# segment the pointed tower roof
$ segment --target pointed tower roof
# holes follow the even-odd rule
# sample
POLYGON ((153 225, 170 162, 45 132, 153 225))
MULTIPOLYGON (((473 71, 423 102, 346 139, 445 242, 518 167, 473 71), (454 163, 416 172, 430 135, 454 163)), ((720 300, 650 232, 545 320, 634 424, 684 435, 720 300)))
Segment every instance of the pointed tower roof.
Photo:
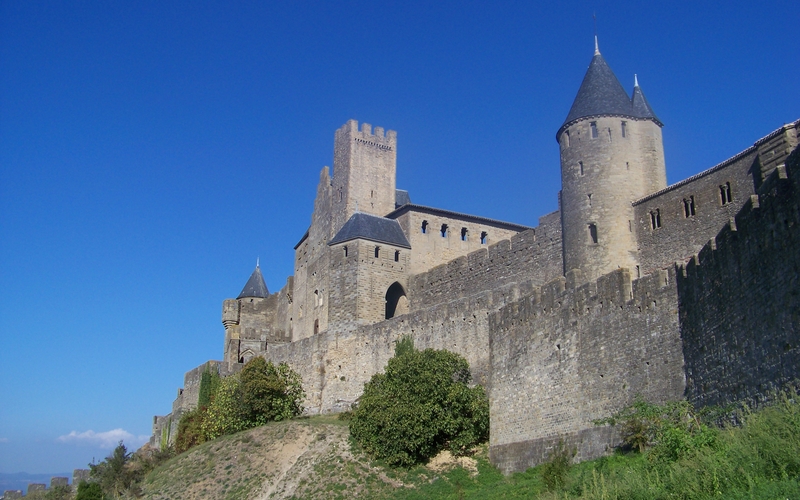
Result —
POLYGON ((659 126, 663 126, 656 116, 638 85, 638 79, 636 79, 633 98, 630 98, 601 54, 595 36, 595 47, 594 54, 568 115, 558 132, 556 138, 558 141, 564 129, 581 119, 598 116, 621 116, 636 119, 650 119, 656 122, 659 126))
POLYGON ((265 298, 269 296, 269 292, 258 264, 257 265, 241 292, 236 299, 247 298, 265 298))
POLYGON ((649 118, 654 120, 661 125, 661 123, 656 116, 639 85, 637 75, 635 75, 635 83, 632 100, 633 111, 636 117, 643 118, 649 118))

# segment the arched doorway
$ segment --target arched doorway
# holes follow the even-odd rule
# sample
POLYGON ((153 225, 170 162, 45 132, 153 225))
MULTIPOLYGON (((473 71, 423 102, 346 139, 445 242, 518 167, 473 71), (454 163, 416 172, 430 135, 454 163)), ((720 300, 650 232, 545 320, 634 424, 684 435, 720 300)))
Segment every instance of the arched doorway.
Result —
POLYGON ((385 309, 385 319, 389 319, 409 312, 409 306, 405 291, 402 286, 398 282, 394 282, 387 290, 385 298, 386 302, 385 309))

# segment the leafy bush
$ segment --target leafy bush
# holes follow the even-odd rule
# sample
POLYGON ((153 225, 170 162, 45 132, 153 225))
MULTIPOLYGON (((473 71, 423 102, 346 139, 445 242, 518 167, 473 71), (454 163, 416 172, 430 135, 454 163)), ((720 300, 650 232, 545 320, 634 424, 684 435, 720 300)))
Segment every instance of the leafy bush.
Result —
POLYGON ((105 497, 99 484, 82 481, 78 485, 75 500, 105 500, 105 497))
POLYGON ((648 458, 654 461, 664 461, 673 462, 703 447, 713 445, 718 434, 717 430, 703 423, 691 404, 687 401, 670 402, 663 405, 650 404, 638 396, 633 403, 611 417, 595 422, 599 424, 619 425, 624 446, 642 453, 649 449, 648 458))
POLYGON ((177 453, 181 453, 206 441, 206 436, 203 430, 203 424, 206 417, 207 407, 201 407, 183 414, 179 422, 174 446, 177 453))
POLYGON ((203 436, 207 441, 226 434, 231 434, 248 428, 242 415, 241 402, 241 385, 238 376, 233 375, 222 379, 211 403, 204 415, 201 424, 203 436))
POLYGON ((446 448, 456 455, 467 454, 472 447, 488 439, 489 423, 489 404, 482 386, 469 387, 471 376, 468 364, 464 358, 449 351, 428 349, 421 351, 414 348, 412 339, 405 337, 397 343, 394 357, 388 361, 385 373, 375 375, 365 385, 363 394, 355 408, 349 425, 351 435, 368 453, 394 466, 409 466, 426 461, 446 448))
POLYGON ((241 413, 249 428, 262 425, 268 422, 284 420, 301 414, 303 410, 302 403, 305 395, 302 389, 301 380, 298 374, 289 368, 285 362, 276 366, 271 361, 267 362, 264 358, 256 357, 247 363, 240 374, 241 388, 241 413))

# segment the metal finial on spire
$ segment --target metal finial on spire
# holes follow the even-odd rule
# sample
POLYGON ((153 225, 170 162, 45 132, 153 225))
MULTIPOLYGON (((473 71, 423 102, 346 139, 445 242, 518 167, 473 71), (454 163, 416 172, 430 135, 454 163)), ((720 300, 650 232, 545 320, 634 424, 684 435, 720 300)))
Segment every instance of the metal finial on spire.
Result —
POLYGON ((260 257, 257 257, 257 264, 256 266, 257 268, 261 266, 259 266, 260 257))
POLYGON ((597 35, 596 34, 594 38, 595 40, 595 50, 594 54, 597 55, 601 54, 600 53, 599 48, 597 35))
POLYGON ((638 79, 638 77, 635 73, 634 78, 634 86, 637 87, 639 86, 638 79))

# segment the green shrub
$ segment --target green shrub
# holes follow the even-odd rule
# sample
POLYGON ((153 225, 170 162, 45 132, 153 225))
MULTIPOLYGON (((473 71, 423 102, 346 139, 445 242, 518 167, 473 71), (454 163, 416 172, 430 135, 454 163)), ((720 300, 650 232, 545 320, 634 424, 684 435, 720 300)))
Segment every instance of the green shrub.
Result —
POLYGON ((559 490, 565 488, 568 473, 572 463, 572 460, 575 454, 575 450, 568 450, 561 440, 557 447, 549 454, 548 461, 543 464, 540 469, 542 480, 545 484, 548 490, 553 491, 559 490))
POLYGON ((238 376, 229 376, 222 379, 211 403, 201 423, 202 433, 205 439, 210 440, 226 434, 231 434, 248 428, 242 414, 241 395, 241 386, 238 376))
POLYGON ((468 364, 463 357, 448 351, 428 349, 421 351, 414 348, 412 339, 405 337, 397 343, 394 357, 388 361, 385 373, 375 375, 365 385, 363 394, 355 408, 349 425, 351 435, 368 453, 395 466, 409 466, 426 461, 445 448, 457 455, 468 453, 471 448, 488 439, 489 421, 488 400, 482 386, 468 387, 471 377, 468 364))
POLYGON ((287 363, 282 363, 276 366, 271 361, 267 362, 264 358, 256 357, 247 363, 240 374, 241 413, 248 427, 263 425, 268 422, 288 419, 301 414, 303 410, 302 403, 305 396, 299 375, 288 367, 287 363))
POLYGON ((75 500, 105 500, 105 497, 99 484, 82 481, 78 485, 75 500))
POLYGON ((179 422, 174 446, 177 453, 181 453, 206 441, 206 437, 203 431, 203 423, 206 417, 207 407, 201 407, 183 414, 179 422))

